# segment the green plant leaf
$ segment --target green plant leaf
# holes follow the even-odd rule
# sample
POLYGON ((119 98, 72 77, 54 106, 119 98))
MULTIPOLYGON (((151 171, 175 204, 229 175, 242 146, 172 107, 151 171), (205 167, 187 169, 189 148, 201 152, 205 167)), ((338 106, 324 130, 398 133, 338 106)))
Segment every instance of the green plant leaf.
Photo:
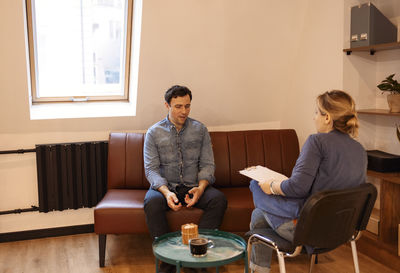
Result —
POLYGON ((392 75, 387 76, 385 80, 382 80, 381 84, 377 85, 378 88, 383 91, 388 91, 394 93, 400 93, 400 85, 398 81, 392 78, 396 75, 394 74, 390 74, 392 75))

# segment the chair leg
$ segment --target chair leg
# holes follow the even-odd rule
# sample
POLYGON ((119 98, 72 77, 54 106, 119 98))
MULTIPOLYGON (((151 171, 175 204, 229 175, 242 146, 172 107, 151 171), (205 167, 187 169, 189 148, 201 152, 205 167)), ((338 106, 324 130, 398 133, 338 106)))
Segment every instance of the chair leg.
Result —
POLYGON ((309 273, 312 273, 314 265, 315 263, 316 265, 316 254, 312 254, 311 258, 310 263, 309 273))
POLYGON ((284 258, 283 253, 278 251, 277 249, 277 254, 278 258, 279 266, 280 273, 286 273, 284 258))
MULTIPOLYGON (((248 265, 250 265, 250 261, 252 253, 252 242, 253 241, 249 240, 247 246, 247 261, 248 265)), ((250 272, 253 273, 254 273, 254 270, 250 269, 250 272)))
POLYGON ((105 265, 105 258, 106 240, 106 234, 100 234, 98 235, 99 243, 99 265, 100 267, 104 267, 105 265))
MULTIPOLYGON (((250 239, 247 245, 247 262, 248 266, 250 266, 250 262, 252 253, 252 244, 253 246, 252 242, 253 243, 250 239)), ((254 273, 254 270, 250 268, 250 273, 254 273)))
POLYGON ((352 240, 351 243, 352 252, 354 265, 355 273, 359 273, 360 272, 359 269, 358 257, 357 252, 355 240, 352 240))

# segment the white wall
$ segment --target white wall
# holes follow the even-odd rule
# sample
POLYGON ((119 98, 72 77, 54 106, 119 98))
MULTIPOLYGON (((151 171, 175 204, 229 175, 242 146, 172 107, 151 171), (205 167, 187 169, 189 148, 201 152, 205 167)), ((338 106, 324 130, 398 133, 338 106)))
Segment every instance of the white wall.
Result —
POLYGON ((329 90, 336 89, 342 89, 342 76, 343 64, 342 55, 343 19, 343 1, 328 1, 310 0, 305 3, 306 7, 301 14, 302 18, 297 27, 298 42, 295 51, 293 65, 284 77, 292 79, 286 87, 286 96, 284 105, 283 120, 282 127, 295 128, 299 136, 300 142, 303 143, 308 135, 315 132, 313 119, 315 111, 315 102, 317 95, 329 90))
MULTIPOLYGON (((23 0, 1 0, 0 5, 0 95, 0 150, 24 148, 33 148, 35 144, 107 139, 109 131, 144 131, 152 124, 165 116, 162 97, 165 90, 173 84, 189 85, 194 95, 192 116, 202 121, 212 130, 264 128, 295 128, 302 144, 307 136, 314 131, 312 119, 316 95, 328 89, 343 87, 343 72, 342 44, 343 34, 343 1, 333 0, 251 0, 247 1, 239 0, 144 0, 139 74, 137 116, 133 117, 45 120, 29 120, 26 50, 24 31, 23 0)), ((0 155, 0 211, 37 205, 36 175, 34 155, 0 155)), ((93 223, 92 209, 81 209, 71 211, 44 213, 28 213, 0 216, 0 232, 7 232, 93 223)))

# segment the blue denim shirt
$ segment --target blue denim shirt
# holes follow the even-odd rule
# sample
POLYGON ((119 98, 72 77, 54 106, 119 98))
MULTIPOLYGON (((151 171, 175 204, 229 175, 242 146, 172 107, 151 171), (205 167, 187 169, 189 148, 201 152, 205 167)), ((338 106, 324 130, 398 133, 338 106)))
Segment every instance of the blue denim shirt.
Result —
POLYGON ((161 185, 166 185, 170 190, 174 190, 178 184, 183 184, 189 187, 198 186, 199 180, 206 180, 211 184, 215 182, 214 172, 215 167, 211 141, 207 128, 200 122, 194 119, 188 118, 179 133, 168 117, 149 128, 146 134, 144 145, 144 164, 146 177, 153 189, 158 189, 161 185))

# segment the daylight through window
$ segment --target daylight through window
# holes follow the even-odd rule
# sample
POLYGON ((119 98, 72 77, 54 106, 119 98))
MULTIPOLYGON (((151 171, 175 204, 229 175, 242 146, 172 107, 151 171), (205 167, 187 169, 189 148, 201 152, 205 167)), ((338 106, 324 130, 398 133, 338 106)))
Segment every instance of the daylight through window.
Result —
POLYGON ((27 0, 29 47, 32 96, 32 102, 85 101, 124 100, 128 99, 129 63, 132 22, 132 0, 27 0))

